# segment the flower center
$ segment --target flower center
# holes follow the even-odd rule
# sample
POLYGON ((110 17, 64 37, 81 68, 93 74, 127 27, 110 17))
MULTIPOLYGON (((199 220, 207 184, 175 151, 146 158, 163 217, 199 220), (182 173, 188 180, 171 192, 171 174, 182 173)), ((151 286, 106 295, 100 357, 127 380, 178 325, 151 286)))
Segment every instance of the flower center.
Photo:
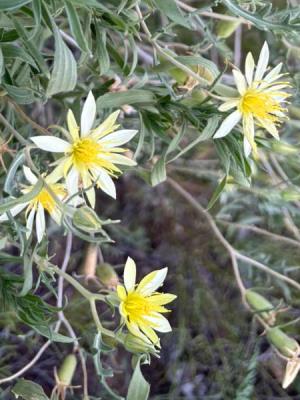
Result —
MULTIPOLYGON (((52 196, 50 194, 46 189, 42 189, 38 195, 36 196, 32 202, 32 206, 36 207, 38 203, 41 203, 43 208, 48 212, 51 213, 54 209, 56 207, 56 203, 52 196)), ((58 184, 51 184, 53 185, 49 185, 53 192, 59 197, 64 197, 65 193, 65 192, 62 186, 58 184)))
POLYGON ((253 116, 259 119, 266 119, 275 123, 280 119, 276 116, 276 112, 283 111, 283 109, 278 101, 274 98, 273 94, 265 92, 261 92, 256 89, 249 88, 242 97, 239 105, 240 111, 244 114, 253 114, 253 116))
POLYGON ((130 321, 136 321, 140 319, 144 316, 150 315, 153 310, 153 307, 146 297, 144 297, 138 293, 134 292, 130 293, 129 293, 125 301, 124 300, 124 305, 130 321))
POLYGON ((93 164, 97 163, 98 159, 99 152, 101 151, 101 146, 95 141, 90 138, 85 138, 77 140, 74 144, 73 144, 71 152, 72 155, 74 160, 74 163, 78 165, 83 164, 93 164))

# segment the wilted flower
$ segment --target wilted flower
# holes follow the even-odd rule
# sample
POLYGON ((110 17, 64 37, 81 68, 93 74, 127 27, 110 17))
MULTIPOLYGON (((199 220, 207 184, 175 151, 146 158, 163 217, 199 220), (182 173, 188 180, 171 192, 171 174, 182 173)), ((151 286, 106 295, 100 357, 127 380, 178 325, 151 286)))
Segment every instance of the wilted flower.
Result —
POLYGON ((136 266, 134 261, 128 257, 124 270, 124 286, 117 285, 117 293, 120 300, 119 310, 123 320, 125 322, 128 329, 132 334, 142 339, 148 343, 152 343, 159 347, 159 339, 154 330, 161 332, 170 332, 172 329, 168 321, 162 314, 170 311, 163 306, 175 300, 176 296, 172 294, 155 292, 163 283, 167 274, 167 268, 156 270, 150 273, 143 278, 140 283, 136 286, 136 266))
POLYGON ((256 144, 254 139, 255 133, 255 125, 266 129, 274 138, 279 139, 277 127, 285 117, 285 113, 286 109, 282 105, 290 95, 281 89, 288 87, 289 83, 285 81, 277 81, 285 74, 280 74, 282 62, 265 75, 267 69, 269 58, 269 51, 268 44, 265 42, 261 50, 257 65, 255 70, 255 63, 251 52, 248 53, 245 64, 245 77, 238 68, 233 70, 233 74, 239 94, 239 96, 234 98, 227 98, 226 102, 219 107, 219 111, 227 111, 233 108, 237 109, 226 117, 219 128, 215 133, 214 138, 221 138, 227 135, 240 120, 242 120, 244 137, 244 150, 247 157, 252 151, 256 154, 256 144))
MULTIPOLYGON (((55 200, 45 187, 30 201, 25 203, 21 203, 14 207, 10 211, 11 215, 14 216, 18 214, 27 207, 26 212, 26 225, 27 231, 25 236, 30 237, 33 227, 34 219, 35 217, 37 238, 38 242, 42 240, 45 230, 45 211, 47 211, 57 224, 61 224, 62 213, 58 205, 55 200)), ((56 183, 59 179, 51 174, 43 177, 46 183, 54 194, 61 200, 67 195, 63 185, 56 183)), ((37 183, 38 179, 28 167, 23 166, 23 171, 26 178, 30 185, 21 190, 25 194, 30 192, 35 184, 37 183)), ((6 213, 0 216, 0 222, 9 220, 8 216, 6 213)))
POLYGON ((82 109, 80 130, 71 109, 68 111, 67 120, 69 132, 69 141, 64 140, 53 136, 37 136, 30 138, 38 147, 44 150, 56 153, 64 153, 64 156, 56 162, 57 166, 53 172, 58 178, 65 177, 68 191, 71 196, 78 191, 79 184, 81 183, 84 189, 90 188, 86 192, 90 204, 95 207, 95 189, 91 187, 94 183, 110 196, 116 199, 116 191, 114 183, 111 177, 121 173, 121 170, 114 164, 133 166, 137 163, 121 154, 127 150, 119 147, 130 140, 138 132, 135 130, 115 130, 120 126, 115 123, 120 111, 114 112, 103 122, 96 128, 92 129, 95 120, 96 112, 96 104, 92 92, 89 93, 82 109))

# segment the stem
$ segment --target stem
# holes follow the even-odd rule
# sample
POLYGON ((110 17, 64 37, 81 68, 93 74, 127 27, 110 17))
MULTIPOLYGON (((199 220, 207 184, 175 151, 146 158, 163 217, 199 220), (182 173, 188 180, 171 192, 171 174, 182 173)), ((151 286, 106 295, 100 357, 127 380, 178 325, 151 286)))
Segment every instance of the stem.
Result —
MULTIPOLYGON (((166 182, 183 197, 187 200, 194 209, 201 215, 205 217, 209 224, 215 235, 226 249, 231 257, 232 258, 233 256, 256 267, 269 274, 281 280, 286 282, 300 291, 300 284, 294 280, 274 270, 260 262, 253 259, 249 257, 244 255, 235 249, 225 238, 222 234, 211 216, 193 197, 193 196, 184 189, 176 182, 172 179, 168 178, 166 182)), ((236 274, 236 268, 233 264, 234 271, 236 274)), ((240 284, 239 282, 236 283, 240 284)))
POLYGON ((26 146, 28 143, 28 141, 18 132, 15 129, 7 120, 3 115, 4 114, 0 113, 0 120, 12 133, 17 140, 22 144, 26 146))
POLYGON ((192 70, 177 60, 173 57, 159 45, 157 41, 153 38, 151 33, 147 25, 144 20, 143 16, 140 9, 138 3, 135 7, 135 8, 140 20, 140 23, 146 35, 148 40, 152 45, 163 57, 169 61, 174 65, 185 72, 190 76, 191 76, 196 80, 203 86, 208 86, 208 82, 204 79, 202 78, 192 70))
POLYGON ((96 306, 96 302, 95 299, 91 299, 90 302, 90 306, 92 315, 95 323, 98 330, 99 331, 105 335, 109 336, 110 337, 115 338, 115 336, 114 332, 111 331, 103 327, 103 326, 100 320, 96 306))

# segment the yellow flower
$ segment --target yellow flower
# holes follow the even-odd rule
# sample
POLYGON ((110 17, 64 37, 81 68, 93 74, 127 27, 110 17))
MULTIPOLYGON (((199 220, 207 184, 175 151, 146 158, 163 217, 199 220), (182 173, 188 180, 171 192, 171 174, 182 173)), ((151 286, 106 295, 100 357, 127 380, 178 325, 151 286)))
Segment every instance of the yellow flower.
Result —
POLYGON ((239 94, 239 96, 234 98, 227 98, 224 104, 219 107, 219 111, 227 111, 233 108, 237 108, 230 115, 226 117, 217 131, 214 136, 215 139, 226 136, 240 120, 242 120, 244 139, 244 150, 247 157, 252 151, 256 154, 256 144, 254 139, 255 133, 255 125, 264 128, 275 138, 279 140, 279 136, 277 128, 286 116, 285 115, 286 108, 282 105, 290 95, 282 89, 290 86, 288 82, 277 80, 286 74, 281 74, 282 62, 265 75, 269 60, 269 51, 268 44, 265 42, 261 50, 257 65, 255 70, 255 63, 252 54, 249 52, 246 58, 245 65, 245 76, 237 69, 233 70, 233 74, 239 94))
MULTIPOLYGON (((37 238, 38 242, 41 242, 45 231, 45 211, 47 211, 57 224, 61 225, 61 220, 62 214, 60 209, 55 201, 45 187, 29 202, 21 203, 11 209, 10 212, 13 217, 20 213, 26 206, 26 226, 27 230, 26 234, 27 238, 31 235, 33 227, 34 219, 35 217, 37 238)), ((51 174, 43 178, 53 192, 60 200, 64 199, 66 195, 66 191, 63 186, 63 185, 56 183, 58 179, 54 178, 51 174)), ((35 184, 37 183, 38 179, 27 166, 23 166, 23 170, 25 177, 30 184, 26 186, 22 191, 24 194, 30 192, 35 184)), ((6 213, 0 216, 0 222, 5 221, 9 219, 6 213)))
POLYGON ((68 137, 69 141, 64 140, 53 136, 37 136, 30 138, 38 147, 44 150, 56 153, 64 153, 64 156, 56 162, 57 166, 52 174, 60 178, 64 176, 66 179, 66 185, 70 196, 74 195, 78 190, 80 183, 84 189, 91 187, 86 194, 91 205, 95 207, 95 191, 92 185, 94 183, 110 196, 116 199, 116 192, 114 183, 111 178, 122 172, 115 164, 131 166, 137 165, 134 161, 121 154, 127 150, 119 147, 133 138, 137 132, 136 130, 115 130, 120 126, 115 123, 120 111, 113 112, 107 119, 94 129, 92 129, 96 115, 96 103, 92 92, 89 92, 81 114, 81 125, 79 129, 72 110, 68 110, 67 121, 69 132, 68 137))
POLYGON ((128 257, 124 270, 124 286, 117 285, 117 293, 120 300, 119 310, 122 317, 123 322, 125 322, 128 329, 131 333, 148 343, 152 343, 160 348, 159 339, 155 331, 162 332, 170 332, 172 329, 167 319, 162 314, 170 311, 163 306, 174 300, 177 296, 165 293, 159 293, 155 291, 163 284, 167 274, 167 268, 156 270, 150 273, 143 278, 140 283, 136 286, 136 266, 134 261, 128 257))

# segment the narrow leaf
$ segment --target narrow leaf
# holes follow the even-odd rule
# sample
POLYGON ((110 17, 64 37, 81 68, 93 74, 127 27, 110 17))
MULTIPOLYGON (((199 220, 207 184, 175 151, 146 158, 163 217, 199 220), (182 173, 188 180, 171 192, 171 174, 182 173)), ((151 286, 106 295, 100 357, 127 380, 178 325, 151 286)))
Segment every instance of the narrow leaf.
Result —
POLYGON ((82 29, 82 27, 76 10, 71 2, 67 0, 65 0, 65 5, 68 18, 72 34, 81 50, 85 52, 90 52, 88 44, 82 29))

